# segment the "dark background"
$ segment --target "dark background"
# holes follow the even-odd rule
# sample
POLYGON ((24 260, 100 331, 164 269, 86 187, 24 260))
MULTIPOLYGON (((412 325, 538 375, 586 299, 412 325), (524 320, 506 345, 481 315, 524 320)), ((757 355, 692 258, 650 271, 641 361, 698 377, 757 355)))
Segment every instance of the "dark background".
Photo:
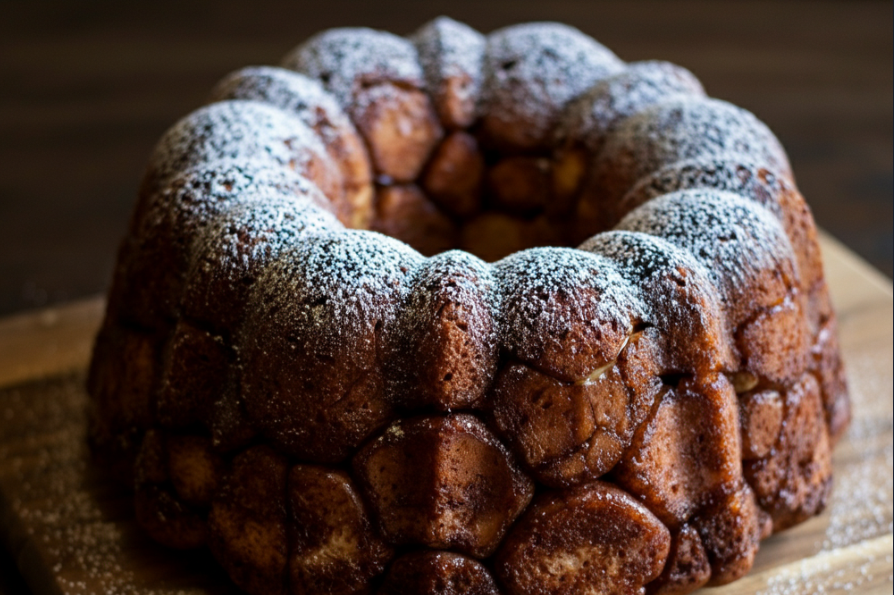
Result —
MULTIPOLYGON (((688 67, 702 80, 710 94, 749 109, 769 124, 789 151, 800 186, 814 210, 819 224, 891 277, 892 273, 892 69, 892 5, 891 1, 834 2, 754 1, 625 2, 537 1, 364 2, 347 0, 223 2, 5 2, 0 5, 0 315, 99 293, 107 286, 115 248, 129 213, 142 167, 157 137, 178 118, 201 104, 213 83, 229 71, 248 64, 275 63, 289 49, 320 28, 361 24, 406 34, 437 14, 448 14, 486 32, 503 25, 528 20, 558 20, 580 27, 627 60, 662 58, 688 67)), ((0 594, 27 592, 15 576, 11 560, 0 555, 0 594)))

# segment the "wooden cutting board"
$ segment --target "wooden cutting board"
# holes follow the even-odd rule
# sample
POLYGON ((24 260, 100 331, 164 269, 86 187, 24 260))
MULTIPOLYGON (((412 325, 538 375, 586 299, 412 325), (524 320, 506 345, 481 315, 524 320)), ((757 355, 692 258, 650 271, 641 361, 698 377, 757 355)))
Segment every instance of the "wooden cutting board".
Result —
MULTIPOLYGON (((150 542, 135 526, 128 492, 90 463, 85 446, 84 374, 94 333, 102 315, 103 301, 98 298, 0 321, 0 536, 36 595, 103 593, 129 594, 230 593, 235 589, 222 578, 208 555, 170 552, 150 542)), ((892 593, 892 374, 894 325, 891 283, 836 242, 824 236, 823 243, 827 274, 840 319, 841 341, 850 376, 855 421, 835 452, 835 494, 825 514, 763 543, 751 575, 724 588, 713 590, 713 594, 892 593)))

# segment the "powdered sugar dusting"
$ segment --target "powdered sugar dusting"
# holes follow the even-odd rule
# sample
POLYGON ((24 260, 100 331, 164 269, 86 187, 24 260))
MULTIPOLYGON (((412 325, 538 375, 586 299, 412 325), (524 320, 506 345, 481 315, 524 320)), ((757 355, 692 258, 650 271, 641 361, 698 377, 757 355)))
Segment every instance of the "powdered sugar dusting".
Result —
POLYGON ((497 30, 488 36, 484 64, 485 81, 482 93, 482 112, 484 116, 512 126, 529 128, 527 134, 541 142, 549 136, 561 111, 567 103, 588 89, 600 79, 623 70, 623 62, 608 49, 576 29, 557 23, 528 23, 497 30))
POLYGON ((647 307, 642 322, 655 327, 671 342, 671 358, 688 359, 687 365, 694 361, 706 361, 711 366, 718 366, 730 359, 729 342, 715 340, 723 331, 723 311, 709 271, 688 251, 664 239, 644 233, 627 231, 610 231, 593 236, 577 249, 599 254, 614 262, 623 276, 637 289, 647 307))
POLYGON ((403 243, 374 232, 347 230, 322 234, 308 238, 303 243, 283 252, 264 272, 251 299, 251 309, 261 316, 268 312, 275 316, 279 327, 314 337, 318 348, 327 352, 344 352, 352 347, 352 340, 368 337, 364 329, 383 319, 390 322, 394 315, 395 299, 407 291, 407 275, 423 260, 420 255, 403 243))
POLYGON ((211 101, 218 101, 232 99, 253 100, 267 103, 296 116, 307 126, 321 135, 324 142, 328 144, 340 130, 354 131, 353 125, 332 94, 326 91, 318 81, 296 72, 277 67, 262 66, 244 68, 232 73, 219 82, 211 92, 211 101))
POLYGON ((166 253, 176 251, 189 256, 192 242, 212 219, 238 202, 250 199, 255 195, 273 191, 288 196, 303 197, 322 209, 331 210, 331 205, 314 185, 301 176, 285 168, 271 167, 262 160, 230 160, 204 163, 183 172, 172 180, 167 188, 147 199, 142 209, 138 208, 133 223, 132 235, 166 253))
POLYGON ((761 165, 790 178, 791 171, 787 156, 773 133, 750 112, 723 101, 695 96, 679 96, 652 106, 622 121, 606 140, 602 151, 596 162, 597 178, 614 180, 618 200, 641 178, 678 161, 711 158, 726 155, 761 165))
POLYGON ((659 170, 643 178, 622 198, 618 212, 625 213, 654 198, 679 190, 699 188, 710 188, 734 193, 757 202, 781 218, 782 214, 779 198, 782 193, 788 190, 788 185, 785 179, 745 159, 738 159, 731 155, 718 156, 677 162, 659 170))
POLYGON ((444 16, 437 18, 425 25, 410 37, 418 51, 419 57, 425 76, 427 89, 437 105, 447 100, 448 93, 455 93, 457 100, 463 105, 462 113, 474 115, 481 89, 483 76, 482 69, 486 42, 484 36, 470 27, 444 16), (451 78, 460 81, 459 85, 447 86, 451 78))
POLYGON ((470 407, 480 402, 492 382, 499 351, 499 327, 500 295, 492 266, 467 252, 451 250, 426 259, 410 276, 410 289, 399 306, 396 325, 388 335, 385 363, 389 392, 397 403, 412 406, 424 403, 446 410, 470 407))
POLYGON ((876 588, 886 584, 889 591, 894 580, 891 573, 892 557, 891 553, 892 545, 890 536, 877 541, 858 545, 845 554, 853 561, 851 567, 842 567, 840 552, 824 552, 791 565, 769 577, 764 588, 756 591, 757 595, 800 595, 804 594, 878 592, 876 588))
POLYGON ((252 101, 235 100, 216 103, 199 109, 182 119, 166 132, 156 147, 150 162, 150 171, 157 184, 191 167, 222 159, 246 160, 265 160, 269 167, 284 166, 303 172, 312 155, 326 155, 325 149, 316 134, 299 119, 268 104, 252 101))
POLYGON ((366 86, 389 82, 401 83, 417 88, 424 86, 422 69, 418 62, 416 49, 408 40, 389 33, 366 28, 337 28, 325 31, 312 37, 285 56, 280 64, 284 67, 301 72, 322 82, 325 88, 334 94, 343 107, 350 105, 357 91, 366 86))
MULTIPOLYGON (((266 259, 272 254, 296 243, 303 232, 320 232, 328 229, 341 227, 334 216, 317 208, 308 197, 303 200, 272 192, 250 196, 217 219, 198 240, 197 252, 220 259, 220 265, 226 268, 248 266, 251 262, 266 259)), ((194 264, 207 272, 208 261, 200 257, 194 264)))
POLYGON ((489 308, 488 312, 472 312, 471 319, 480 316, 495 318, 500 310, 500 295, 492 266, 473 255, 459 250, 453 250, 431 257, 416 269, 412 277, 411 285, 415 290, 403 309, 401 316, 409 321, 408 328, 422 330, 429 321, 433 295, 437 292, 439 296, 449 302, 458 303, 470 308, 477 308, 479 295, 484 298, 484 304, 489 308))
POLYGON ((269 190, 250 195, 219 216, 197 237, 191 250, 194 257, 188 273, 183 300, 183 311, 185 315, 208 322, 218 329, 230 332, 242 320, 244 307, 253 284, 267 263, 284 250, 301 242, 307 235, 342 228, 341 223, 330 213, 319 209, 309 197, 296 197, 269 190))
POLYGON ((159 220, 171 216, 175 220, 190 220, 200 223, 208 221, 229 203, 257 193, 273 189, 296 196, 307 197, 321 208, 331 209, 330 203, 314 184, 288 168, 272 167, 265 160, 251 159, 223 159, 201 163, 182 172, 172 179, 164 190, 146 199, 144 211, 139 206, 135 214, 134 225, 154 227, 159 220))
POLYGON ((696 77, 686 69, 668 62, 655 61, 629 63, 624 71, 601 80, 582 96, 570 104, 563 115, 557 135, 560 142, 581 142, 594 154, 598 153, 607 136, 621 120, 638 113, 650 106, 678 95, 704 96, 704 89, 696 77))
MULTIPOLYGON (((630 283, 642 290, 642 299, 650 306, 643 321, 650 322, 660 322, 659 317, 680 314, 675 309, 676 304, 666 301, 666 296, 651 295, 647 288, 668 276, 678 276, 680 271, 686 271, 688 277, 687 282, 694 288, 711 294, 714 290, 709 280, 709 273, 689 252, 661 238, 643 233, 624 231, 612 231, 596 235, 577 248, 580 250, 601 255, 615 263, 618 270, 630 283)), ((666 329, 667 324, 662 323, 658 325, 666 329)))
POLYGON ((168 556, 139 531, 132 517, 131 493, 97 468, 88 451, 86 436, 87 397, 84 391, 84 376, 79 373, 31 383, 2 391, 0 395, 4 415, 0 459, 5 463, 0 482, 4 496, 10 495, 3 508, 12 524, 3 526, 8 536, 17 539, 19 562, 32 571, 28 578, 38 577, 40 586, 71 595, 103 593, 113 595, 200 594, 209 592, 231 592, 225 581, 210 574, 215 567, 205 558, 198 559, 195 555, 168 556), (152 572, 146 572, 146 562, 151 564, 152 572))
POLYGON ((645 204, 628 214, 618 225, 617 229, 642 232, 658 236, 689 251, 709 272, 713 283, 721 293, 727 306, 734 305, 740 293, 754 287, 763 271, 791 271, 794 257, 789 241, 780 224, 772 214, 759 205, 731 193, 711 190, 686 190, 665 195, 645 204))
MULTIPOLYGON (((539 359, 552 348, 563 354, 563 358, 574 358, 585 352, 612 351, 611 356, 616 355, 615 344, 629 333, 635 320, 644 318, 646 310, 637 290, 620 272, 615 263, 604 257, 578 250, 562 248, 535 248, 516 253, 494 264, 502 297, 501 328, 503 345, 510 351, 525 360, 539 359), (588 344, 577 345, 575 337, 589 337, 588 344)), ((597 366, 591 361, 579 363, 590 371, 597 366)), ((563 366, 560 362, 550 362, 545 365, 563 366)))
POLYGON ((624 279, 615 263, 600 256, 573 249, 545 247, 525 250, 506 257, 494 265, 504 300, 503 315, 510 328, 505 329, 510 335, 519 331, 518 325, 542 315, 549 316, 553 314, 540 311, 536 303, 539 296, 556 292, 572 293, 582 286, 596 288, 603 297, 598 305, 598 314, 605 319, 617 321, 623 327, 629 323, 631 313, 638 314, 643 313, 643 305, 634 288, 624 279))
POLYGON ((110 303, 122 305, 127 316, 144 325, 155 327, 164 319, 170 319, 179 307, 183 282, 191 257, 192 243, 210 221, 236 203, 250 198, 255 194, 273 189, 286 195, 309 197, 321 208, 329 210, 331 205, 314 185, 287 168, 274 166, 262 160, 250 159, 244 160, 231 159, 203 163, 178 175, 162 190, 145 195, 136 207, 127 240, 116 267, 110 303))
POLYGON ((701 265, 691 257, 689 253, 663 239, 643 233, 622 231, 612 231, 598 234, 580 245, 577 249, 588 252, 598 253, 611 259, 626 278, 637 284, 650 279, 656 278, 669 269, 683 268, 703 271, 701 265))

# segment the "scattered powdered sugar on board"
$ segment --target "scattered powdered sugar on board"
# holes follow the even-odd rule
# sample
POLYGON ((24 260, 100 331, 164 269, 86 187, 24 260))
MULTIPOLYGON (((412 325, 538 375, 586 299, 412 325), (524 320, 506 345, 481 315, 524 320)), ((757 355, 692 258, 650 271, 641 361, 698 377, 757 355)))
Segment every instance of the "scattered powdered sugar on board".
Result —
POLYGON ((840 558, 835 551, 824 551, 815 556, 787 566, 767 579, 765 587, 757 591, 755 595, 797 595, 831 593, 859 593, 883 583, 892 583, 891 569, 892 559, 892 542, 890 535, 877 541, 868 542, 857 545, 847 552, 851 565, 847 567, 842 567, 840 558))
POLYGON ((322 82, 325 88, 336 96, 342 106, 347 106, 352 102, 357 91, 364 87, 388 82, 399 83, 418 88, 424 87, 423 71, 418 61, 416 49, 410 41, 390 33, 366 28, 338 28, 327 30, 312 37, 286 55, 280 63, 283 67, 303 73, 322 82))
POLYGON ((760 595, 799 595, 807 593, 857 593, 886 584, 889 592, 893 581, 894 547, 892 540, 894 512, 894 447, 891 440, 892 420, 894 416, 894 393, 891 372, 891 346, 889 342, 885 349, 876 345, 847 350, 847 359, 854 418, 841 443, 836 447, 835 484, 828 512, 829 523, 817 544, 818 554, 771 573, 756 591, 760 595))
POLYGON ((169 595, 237 592, 225 579, 214 578, 214 564, 207 555, 180 553, 174 556, 153 543, 139 530, 133 517, 132 493, 99 467, 89 455, 86 438, 87 397, 82 372, 33 382, 0 391, 1 418, 0 447, 0 515, 11 523, 3 527, 4 536, 15 555, 25 578, 36 592, 52 592, 75 595, 169 595))
POLYGON ((894 532, 894 503, 894 444, 879 439, 892 429, 892 378, 882 371, 891 368, 891 352, 865 350, 857 357, 847 359, 852 407, 855 415, 846 434, 849 447, 860 454, 864 460, 873 455, 885 464, 868 465, 862 460, 854 464, 838 465, 835 469, 835 485, 831 505, 831 521, 826 531, 823 550, 834 550, 894 532))

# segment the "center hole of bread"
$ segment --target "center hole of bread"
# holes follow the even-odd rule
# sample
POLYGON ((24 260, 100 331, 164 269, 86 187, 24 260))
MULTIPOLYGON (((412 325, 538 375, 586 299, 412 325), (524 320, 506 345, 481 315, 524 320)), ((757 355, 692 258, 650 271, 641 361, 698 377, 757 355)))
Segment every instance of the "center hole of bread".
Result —
POLYGON ((578 155, 572 151, 536 154, 510 154, 483 145, 473 132, 455 131, 447 133, 433 149, 418 179, 411 183, 400 183, 383 176, 376 178, 376 215, 371 227, 407 243, 424 255, 429 256, 452 249, 463 249, 491 263, 523 249, 544 246, 575 246, 579 230, 574 229, 575 201, 583 182, 584 168, 578 155))

